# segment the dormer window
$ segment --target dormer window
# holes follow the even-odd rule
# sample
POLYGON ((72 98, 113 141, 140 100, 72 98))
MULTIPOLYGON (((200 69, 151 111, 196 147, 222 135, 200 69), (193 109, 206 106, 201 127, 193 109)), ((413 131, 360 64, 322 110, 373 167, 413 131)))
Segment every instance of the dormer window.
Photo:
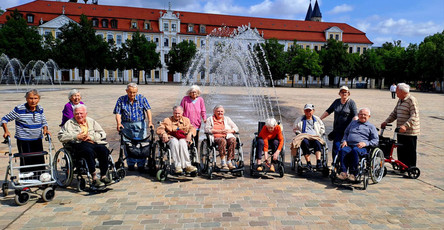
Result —
POLYGON ((104 28, 108 28, 108 19, 103 19, 102 22, 102 27, 104 28))
POLYGON ((97 18, 93 18, 92 21, 93 28, 94 27, 98 27, 99 26, 99 22, 97 18))
POLYGON ((200 25, 199 29, 199 33, 206 33, 206 29, 205 25, 200 25))
POLYGON ((339 40, 339 35, 337 33, 335 36, 336 41, 337 40, 339 40))
POLYGON ((131 28, 133 29, 137 29, 138 28, 137 24, 137 20, 132 20, 131 23, 131 28))
POLYGON ((173 23, 171 26, 171 30, 172 32, 176 32, 177 30, 176 25, 177 27, 177 25, 173 23))
POLYGON ((329 38, 332 39, 333 39, 333 34, 330 34, 329 38))
POLYGON ((168 23, 164 23, 163 26, 164 31, 168 31, 169 29, 169 24, 168 23))
POLYGON ((144 24, 144 29, 147 30, 151 30, 151 25, 150 21, 145 21, 144 24))
POLYGON ((110 22, 111 28, 117 28, 118 26, 117 20, 116 19, 112 19, 110 22))
POLYGON ((194 24, 188 24, 188 28, 187 32, 194 32, 194 24))
POLYGON ((27 23, 34 23, 34 15, 30 14, 28 14, 27 17, 27 23))

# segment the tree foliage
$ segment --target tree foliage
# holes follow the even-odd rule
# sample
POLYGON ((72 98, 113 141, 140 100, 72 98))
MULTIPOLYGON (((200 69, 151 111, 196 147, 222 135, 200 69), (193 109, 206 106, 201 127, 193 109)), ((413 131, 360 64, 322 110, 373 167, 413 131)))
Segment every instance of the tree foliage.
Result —
POLYGON ((280 44, 277 39, 273 38, 265 41, 267 42, 261 44, 261 47, 256 46, 257 51, 260 64, 263 68, 262 71, 266 79, 271 82, 271 79, 275 80, 284 79, 286 75, 286 65, 285 60, 284 45, 280 44), (260 55, 262 49, 265 55, 260 55), (268 63, 268 68, 266 67, 268 63))
POLYGON ((329 85, 334 85, 334 76, 343 76, 344 71, 345 72, 347 60, 347 53, 348 45, 340 41, 333 39, 329 39, 325 45, 320 52, 320 56, 322 61, 323 70, 323 74, 330 76, 329 81, 329 85))
POLYGON ((183 77, 184 76, 188 70, 191 64, 192 60, 195 55, 197 51, 196 45, 193 41, 189 41, 185 40, 175 45, 171 48, 171 49, 168 54, 168 57, 166 61, 166 64, 168 67, 169 72, 174 73, 181 73, 183 77))
MULTIPOLYGON (((292 75, 297 74, 304 76, 308 79, 308 75, 314 76, 318 76, 322 73, 322 69, 321 62, 319 56, 317 52, 310 49, 303 49, 298 45, 293 45, 289 50, 287 54, 289 56, 287 57, 288 63, 287 68, 287 72, 292 75)), ((308 80, 305 81, 307 88, 308 86, 308 80)))

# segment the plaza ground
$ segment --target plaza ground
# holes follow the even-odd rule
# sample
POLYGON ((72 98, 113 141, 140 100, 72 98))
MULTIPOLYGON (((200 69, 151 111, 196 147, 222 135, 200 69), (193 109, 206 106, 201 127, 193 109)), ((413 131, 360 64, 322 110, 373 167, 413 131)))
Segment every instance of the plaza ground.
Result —
MULTIPOLYGON (((272 176, 257 179, 246 176, 241 178, 220 174, 213 180, 202 177, 174 180, 162 183, 145 174, 131 173, 122 181, 111 186, 108 192, 96 194, 78 192, 72 187, 57 189, 55 199, 47 204, 34 199, 27 205, 19 207, 15 205, 13 195, 0 198, 0 228, 17 229, 23 228, 42 229, 52 228, 63 229, 179 229, 185 228, 242 229, 390 229, 413 228, 441 229, 444 224, 444 181, 443 177, 444 133, 444 95, 412 92, 419 102, 421 125, 421 134, 418 139, 418 167, 422 170, 419 179, 408 179, 392 172, 391 166, 387 165, 390 173, 378 184, 370 184, 366 191, 347 186, 332 186, 330 180, 317 173, 307 173, 299 177, 289 168, 289 142, 293 138, 292 125, 296 117, 302 114, 302 108, 307 102, 315 105, 315 115, 320 116, 338 95, 338 89, 300 88, 265 88, 261 91, 267 95, 278 95, 274 102, 279 102, 286 139, 287 156, 285 177, 281 178, 272 176)), ((59 130, 63 106, 67 101, 67 94, 71 88, 81 89, 84 103, 88 106, 88 115, 98 121, 107 132, 110 145, 114 150, 113 155, 118 156, 119 138, 115 130, 115 120, 112 112, 117 98, 125 93, 125 85, 64 85, 55 87, 56 91, 46 91, 51 86, 38 86, 42 89, 40 105, 44 107, 50 130, 54 137, 59 130)), ((246 159, 248 165, 251 142, 255 128, 255 114, 245 116, 237 110, 246 110, 250 103, 243 100, 249 92, 244 87, 203 87, 203 96, 206 100, 208 116, 213 105, 220 103, 217 98, 225 98, 226 113, 239 125, 246 159)), ((186 87, 172 85, 141 85, 138 91, 149 99, 155 123, 170 115, 172 106, 180 102, 186 87)), ((396 103, 387 90, 351 89, 351 97, 359 107, 371 108, 370 122, 378 126, 393 109, 396 103)), ((15 92, 16 87, 1 85, 0 90, 0 116, 4 116, 15 106, 25 101, 23 92, 15 92)), ((0 147, 0 177, 4 175, 9 160, 3 153, 8 147, 2 143, 0 147)), ((332 128, 333 115, 324 120, 328 131, 332 128)), ((55 150, 63 146, 54 138, 55 150)), ((7 126, 13 134, 15 124, 11 123, 7 126)), ((387 132, 386 136, 391 136, 392 132, 387 132)))

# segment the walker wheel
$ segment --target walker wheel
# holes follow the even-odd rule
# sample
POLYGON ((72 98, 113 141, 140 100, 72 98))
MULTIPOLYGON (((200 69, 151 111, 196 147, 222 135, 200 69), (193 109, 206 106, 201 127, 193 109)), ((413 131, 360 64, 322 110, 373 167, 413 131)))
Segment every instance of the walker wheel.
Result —
POLYGON ((213 168, 214 167, 210 166, 208 168, 208 175, 209 179, 213 179, 213 168))
POLYGON ((302 165, 300 162, 296 164, 296 170, 298 175, 301 176, 303 174, 303 170, 302 165))
POLYGON ((363 189, 366 190, 369 182, 369 178, 367 176, 363 181, 363 189))
POLYGON ((408 172, 408 176, 413 179, 417 179, 420 175, 420 171, 419 168, 418 168, 414 166, 413 166, 409 168, 407 172, 408 172))
POLYGON ((322 174, 324 177, 328 177, 329 175, 329 171, 328 167, 324 167, 323 171, 322 169, 322 174))
POLYGON ((42 199, 46 202, 52 201, 55 196, 55 191, 52 187, 48 187, 46 188, 45 188, 42 195, 42 199))
POLYGON ((279 168, 279 177, 283 178, 282 177, 284 176, 285 170, 283 165, 280 165, 279 168))
POLYGON ((384 178, 387 174, 387 168, 388 167, 384 166, 384 171, 383 176, 384 178))
POLYGON ((238 176, 241 177, 245 176, 244 175, 244 170, 243 170, 239 171, 239 172, 238 176))
POLYGON ((161 181, 165 181, 167 177, 167 172, 166 174, 165 170, 160 169, 159 171, 158 169, 156 176, 157 180, 163 182, 161 181))
POLYGON ((126 170, 124 168, 120 168, 116 170, 117 177, 120 181, 121 180, 126 177, 126 170))
POLYGON ((30 198, 30 197, 29 193, 25 191, 21 191, 20 193, 15 195, 15 199, 14 199, 16 204, 22 206, 28 203, 28 202, 30 198))
POLYGON ((394 170, 399 170, 400 168, 398 164, 394 163, 392 163, 392 166, 394 170))
POLYGON ((8 186, 8 182, 7 184, 6 182, 2 184, 2 192, 3 196, 7 196, 8 194, 8 188, 9 190, 8 186))
POLYGON ((77 191, 82 192, 80 191, 85 191, 86 187, 86 182, 85 178, 84 178, 81 176, 79 176, 77 186, 77 191))
POLYGON ((198 171, 193 171, 195 172, 191 172, 190 175, 192 177, 197 177, 198 171))

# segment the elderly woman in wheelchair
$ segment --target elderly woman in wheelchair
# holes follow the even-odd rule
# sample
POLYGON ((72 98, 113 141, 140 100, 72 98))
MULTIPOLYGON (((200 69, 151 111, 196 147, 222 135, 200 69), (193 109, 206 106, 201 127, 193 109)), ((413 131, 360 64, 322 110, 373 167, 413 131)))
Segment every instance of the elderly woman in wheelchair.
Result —
POLYGON ((276 172, 275 165, 276 163, 278 166, 278 172, 281 178, 284 174, 284 160, 285 156, 284 147, 284 139, 281 126, 277 122, 274 118, 268 118, 264 123, 259 121, 258 130, 261 130, 257 135, 252 144, 252 150, 250 162, 251 166, 251 172, 252 176, 256 176, 257 173, 261 173, 276 172), (264 154, 264 161, 265 165, 262 164, 262 158, 264 154), (269 149, 271 156, 269 160, 269 149))
MULTIPOLYGON (((192 124, 191 124, 189 119, 183 116, 183 108, 180 106, 173 106, 173 116, 164 119, 160 124, 156 131, 159 136, 161 142, 168 145, 169 150, 171 153, 175 168, 174 171, 175 174, 182 174, 185 169, 185 173, 193 173, 197 172, 197 168, 194 166, 192 164, 188 147, 192 144, 192 138, 195 134, 196 130, 192 124)), ((169 169, 163 169, 163 171, 158 171, 158 174, 164 173, 168 173, 169 169)), ((166 176, 159 176, 157 177, 166 179, 166 176)), ((166 163, 164 166, 169 167, 166 163)))
POLYGON ((329 172, 327 158, 328 148, 325 139, 325 128, 324 124, 320 118, 314 115, 314 104, 306 104, 304 107, 304 114, 295 121, 293 130, 297 136, 293 140, 291 144, 292 154, 292 160, 291 164, 293 171, 295 168, 298 174, 302 174, 303 170, 306 169, 312 171, 313 169, 310 158, 310 154, 313 153, 316 158, 316 171, 322 171, 324 176, 328 176, 329 172), (304 166, 301 161, 301 156, 303 155, 306 161, 306 165, 304 166))
POLYGON ((367 121, 370 117, 370 110, 367 108, 361 108, 358 113, 358 120, 352 121, 346 129, 341 144, 341 148, 333 163, 334 168, 332 170, 332 183, 336 177, 342 181, 347 180, 351 182, 364 182, 364 190, 367 186, 369 176, 375 183, 379 182, 378 175, 383 175, 384 169, 383 165, 384 160, 382 151, 378 148, 377 149, 379 139, 376 127, 367 121))
POLYGON ((67 121, 59 132, 58 137, 65 147, 57 152, 55 158, 55 167, 62 169, 57 173, 57 181, 59 185, 66 186, 70 184, 72 180, 74 167, 78 167, 77 172, 79 181, 78 186, 78 190, 84 190, 86 186, 86 181, 90 182, 89 185, 94 188, 99 188, 111 183, 115 179, 122 175, 122 171, 118 174, 113 166, 112 158, 110 158, 110 152, 107 147, 106 134, 100 125, 93 119, 87 116, 87 108, 84 104, 79 104, 74 107, 74 118, 67 121), (99 159, 100 177, 96 172, 96 163, 95 158, 99 159), (87 179, 83 178, 82 173, 87 174, 87 179), (112 172, 108 172, 111 167, 112 172))

